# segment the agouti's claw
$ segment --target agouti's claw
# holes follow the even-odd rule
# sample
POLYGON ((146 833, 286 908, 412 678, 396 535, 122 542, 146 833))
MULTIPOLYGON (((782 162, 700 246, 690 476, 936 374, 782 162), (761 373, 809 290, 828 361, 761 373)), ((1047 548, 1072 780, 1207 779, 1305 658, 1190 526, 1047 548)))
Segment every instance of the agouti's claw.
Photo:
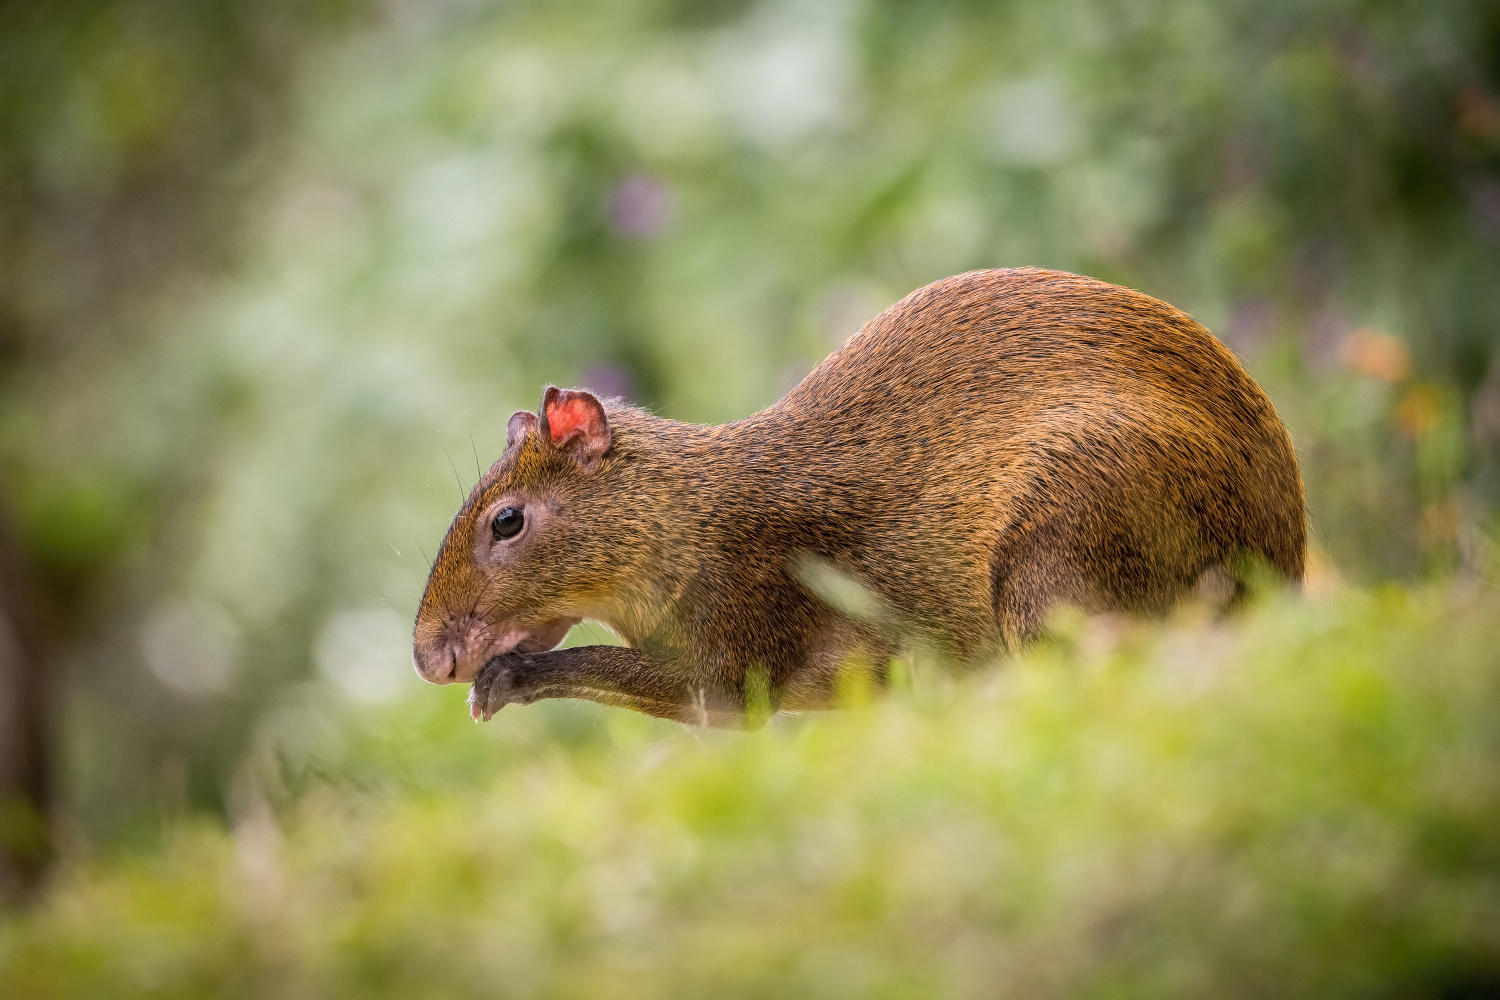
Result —
POLYGON ((470 718, 476 723, 486 722, 493 718, 494 710, 488 710, 483 707, 472 688, 468 700, 470 718))

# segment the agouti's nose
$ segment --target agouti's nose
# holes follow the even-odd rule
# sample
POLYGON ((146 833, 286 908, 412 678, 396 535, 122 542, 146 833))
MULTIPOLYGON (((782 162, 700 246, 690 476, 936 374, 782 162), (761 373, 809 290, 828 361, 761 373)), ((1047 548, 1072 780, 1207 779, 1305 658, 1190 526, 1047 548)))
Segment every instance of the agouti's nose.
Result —
POLYGON ((432 683, 443 684, 451 682, 456 669, 456 651, 450 642, 428 643, 416 642, 413 649, 413 665, 419 676, 432 683))

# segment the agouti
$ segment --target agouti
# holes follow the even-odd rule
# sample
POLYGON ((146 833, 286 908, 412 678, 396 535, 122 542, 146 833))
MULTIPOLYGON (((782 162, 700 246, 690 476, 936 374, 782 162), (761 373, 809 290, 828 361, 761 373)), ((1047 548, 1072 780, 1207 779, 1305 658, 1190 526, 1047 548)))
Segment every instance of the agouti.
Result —
POLYGON ((1269 400, 1226 348, 1186 314, 1146 295, 1066 272, 1020 269, 971 272, 920 288, 872 319, 777 403, 745 419, 715 427, 676 422, 584 391, 547 388, 539 411, 511 416, 505 452, 480 480, 448 528, 415 620, 414 661, 420 676, 435 683, 472 681, 471 713, 484 720, 505 705, 555 697, 587 699, 693 723, 737 724, 750 697, 785 711, 831 707, 841 666, 851 658, 880 671, 905 641, 922 642, 959 664, 991 658, 1040 634, 1051 608, 1066 604, 1091 612, 1164 613, 1208 576, 1240 587, 1248 566, 1262 563, 1290 581, 1301 580, 1305 550, 1304 492, 1291 443, 1269 400), (856 582, 877 614, 864 614, 814 594, 808 574, 856 582), (605 624, 626 644, 553 650, 571 626, 584 618, 605 624))

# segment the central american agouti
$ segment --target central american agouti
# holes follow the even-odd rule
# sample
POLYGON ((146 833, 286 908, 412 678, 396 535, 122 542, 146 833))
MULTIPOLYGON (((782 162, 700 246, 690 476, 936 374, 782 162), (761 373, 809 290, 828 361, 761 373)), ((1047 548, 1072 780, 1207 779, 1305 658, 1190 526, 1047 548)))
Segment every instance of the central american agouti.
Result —
POLYGON ((1250 564, 1264 563, 1292 582, 1302 576, 1305 547, 1303 488, 1291 443, 1270 402, 1231 353, 1186 314, 1144 294, 1066 273, 1021 268, 967 273, 917 290, 876 316, 772 407, 718 427, 680 423, 580 391, 547 388, 539 411, 512 415, 504 454, 479 481, 447 531, 424 593, 415 626, 415 664, 422 677, 437 683, 472 681, 471 712, 485 719, 504 705, 554 697, 583 698, 689 722, 733 724, 745 714, 749 687, 774 710, 829 708, 841 665, 852 658, 880 670, 904 641, 920 641, 960 664, 994 656, 1040 633, 1051 608, 1064 603, 1091 612, 1163 613, 1208 575, 1234 586, 1250 564), (809 573, 857 582, 877 614, 860 614, 806 589, 809 573), (604 623, 626 644, 552 650, 582 618, 604 623))

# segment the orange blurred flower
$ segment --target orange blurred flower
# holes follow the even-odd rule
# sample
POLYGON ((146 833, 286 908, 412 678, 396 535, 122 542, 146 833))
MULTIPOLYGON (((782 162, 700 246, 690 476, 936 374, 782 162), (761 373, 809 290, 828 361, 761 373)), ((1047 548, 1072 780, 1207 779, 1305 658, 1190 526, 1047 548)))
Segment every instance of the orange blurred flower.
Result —
POLYGON ((1370 327, 1363 327, 1353 331, 1344 338, 1340 347, 1341 358, 1346 367, 1368 377, 1391 383, 1403 380, 1410 373, 1410 355, 1404 343, 1394 336, 1370 327))

